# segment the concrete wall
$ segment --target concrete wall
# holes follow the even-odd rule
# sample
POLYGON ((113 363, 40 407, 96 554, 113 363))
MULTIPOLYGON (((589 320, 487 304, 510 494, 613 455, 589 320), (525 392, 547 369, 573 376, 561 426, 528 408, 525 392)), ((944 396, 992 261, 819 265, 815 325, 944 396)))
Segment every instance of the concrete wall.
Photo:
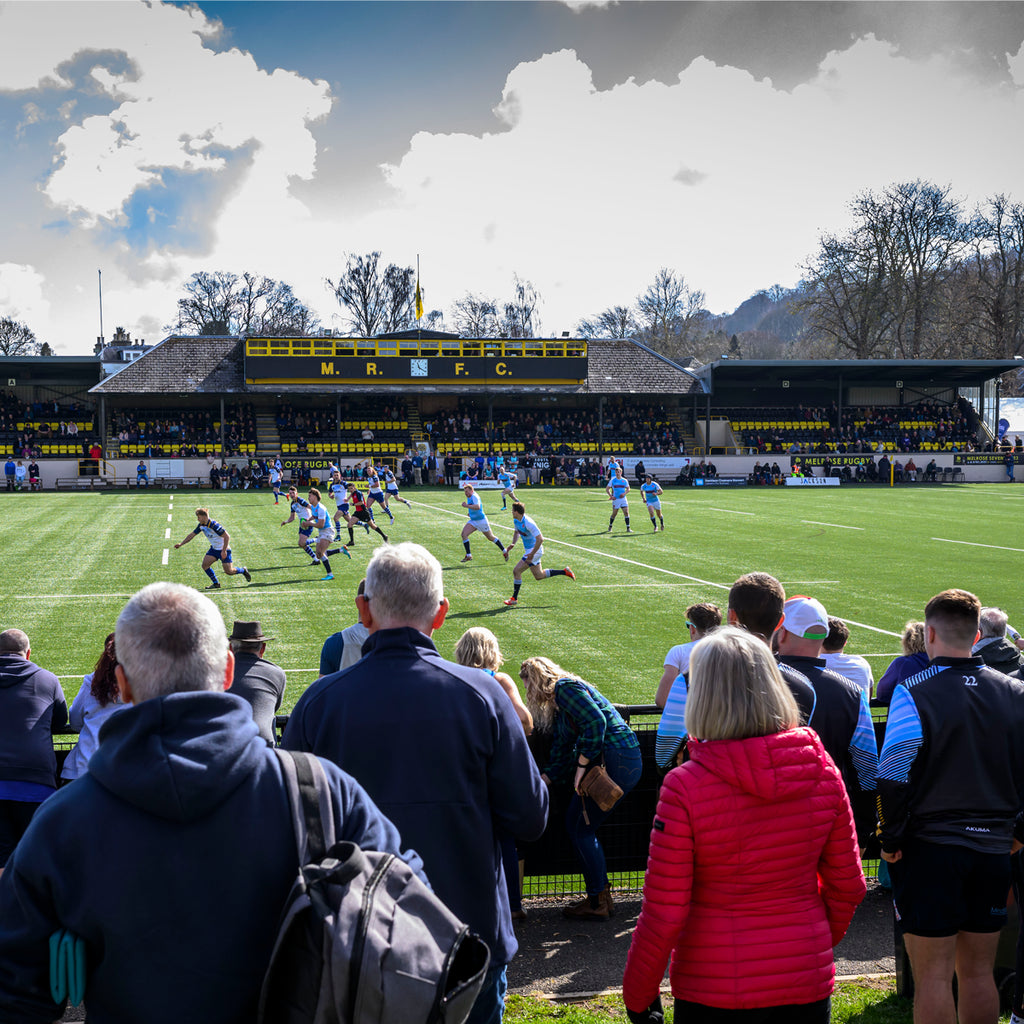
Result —
MULTIPOLYGON (((749 475, 755 463, 777 461, 785 474, 789 469, 789 455, 770 455, 766 456, 716 456, 712 458, 720 476, 749 475)), ((168 460, 148 460, 151 484, 154 479, 152 464, 156 462, 170 462, 173 468, 172 476, 201 478, 204 486, 208 486, 211 463, 205 458, 191 458, 168 460)), ((78 460, 38 460, 44 489, 53 491, 57 480, 78 477, 78 460)), ((960 467, 967 482, 976 483, 1006 481, 1005 469, 1001 463, 993 465, 969 465, 960 467)), ((103 462, 101 475, 121 481, 126 480, 133 486, 136 478, 135 469, 139 459, 114 459, 103 462)), ((935 453, 936 462, 940 470, 954 465, 953 453, 935 453)), ((913 458, 921 470, 932 457, 928 452, 913 458)), ((656 471, 663 483, 671 484, 676 473, 656 471)), ((1017 466, 1017 480, 1024 480, 1024 466, 1017 466)), ((342 460, 342 465, 355 465, 358 459, 342 460)), ((820 476, 820 467, 815 467, 816 473, 820 476)))

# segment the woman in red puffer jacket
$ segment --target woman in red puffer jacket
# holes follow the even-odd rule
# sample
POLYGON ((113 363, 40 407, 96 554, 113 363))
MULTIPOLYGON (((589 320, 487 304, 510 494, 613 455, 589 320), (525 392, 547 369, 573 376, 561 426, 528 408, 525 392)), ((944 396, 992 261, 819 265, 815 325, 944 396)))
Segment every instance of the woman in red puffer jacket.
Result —
POLYGON ((812 729, 796 728, 800 715, 766 645, 740 629, 724 627, 700 641, 691 654, 690 691, 686 714, 690 760, 665 776, 652 831, 642 910, 627 959, 622 993, 631 1022, 655 1022, 661 1019, 659 987, 671 953, 670 983, 679 1024, 747 1020, 767 1024, 828 1024, 834 978, 833 947, 843 936, 865 890, 852 815, 841 776, 812 729))

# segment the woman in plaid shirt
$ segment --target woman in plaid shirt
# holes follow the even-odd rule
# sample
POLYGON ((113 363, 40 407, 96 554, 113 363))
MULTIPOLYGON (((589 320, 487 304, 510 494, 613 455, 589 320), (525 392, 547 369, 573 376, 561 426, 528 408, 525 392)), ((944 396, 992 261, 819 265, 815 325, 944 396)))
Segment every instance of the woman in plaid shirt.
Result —
POLYGON ((522 663, 520 673, 536 729, 553 733, 554 738, 547 765, 541 777, 548 783, 572 780, 576 794, 570 802, 566 816, 566 827, 582 864, 587 896, 583 899, 566 907, 563 912, 567 918, 607 920, 614 910, 602 847, 597 837, 597 828, 611 812, 602 810, 588 797, 582 797, 577 789, 590 766, 603 764, 609 776, 627 793, 637 784, 642 770, 640 750, 635 734, 605 697, 587 682, 570 674, 546 657, 532 657, 522 663))

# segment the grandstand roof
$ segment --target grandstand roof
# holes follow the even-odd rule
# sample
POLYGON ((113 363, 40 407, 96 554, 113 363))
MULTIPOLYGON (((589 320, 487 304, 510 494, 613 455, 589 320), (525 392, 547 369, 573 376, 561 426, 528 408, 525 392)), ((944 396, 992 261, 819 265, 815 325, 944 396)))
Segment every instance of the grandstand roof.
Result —
POLYGON ((731 391, 774 390, 783 386, 784 381, 794 388, 813 386, 835 388, 841 380, 843 387, 897 386, 898 381, 906 389, 974 387, 1024 365, 1020 359, 985 360, 745 360, 724 359, 707 364, 696 371, 701 378, 709 382, 714 396, 731 391))
POLYGON ((217 394, 245 392, 242 372, 242 338, 226 336, 183 337, 171 336, 91 389, 90 393, 103 395, 118 394, 217 394))
MULTIPOLYGON (((101 395, 246 393, 251 394, 309 393, 323 395, 331 385, 245 385, 243 373, 243 338, 222 336, 190 337, 170 337, 90 390, 101 395)), ((588 341, 588 378, 583 384, 506 386, 507 391, 518 393, 685 395, 702 392, 701 380, 666 358, 631 341, 600 341, 588 341)), ((383 394, 406 393, 412 389, 422 393, 470 394, 491 391, 493 387, 465 385, 432 385, 426 380, 399 384, 345 385, 345 393, 383 394)))

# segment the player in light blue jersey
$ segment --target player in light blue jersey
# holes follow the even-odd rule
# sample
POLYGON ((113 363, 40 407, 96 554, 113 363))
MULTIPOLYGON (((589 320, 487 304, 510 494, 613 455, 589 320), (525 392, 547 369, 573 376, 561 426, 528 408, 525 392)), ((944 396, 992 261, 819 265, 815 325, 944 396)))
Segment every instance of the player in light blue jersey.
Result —
POLYGON ((343 552, 347 558, 351 559, 351 553, 344 547, 330 548, 330 544, 335 538, 334 526, 328 508, 322 503, 320 490, 311 486, 308 495, 312 524, 318 531, 314 564, 322 564, 327 574, 322 579, 329 580, 334 579, 328 556, 343 552))
POLYGON ((462 532, 462 538, 466 553, 461 562, 467 562, 472 560, 469 538, 474 531, 480 531, 500 549, 506 562, 508 561, 508 553, 501 541, 493 532, 483 511, 480 496, 476 493, 472 482, 466 481, 463 486, 466 499, 461 505, 468 510, 468 521, 465 525, 462 532))
POLYGON ((229 534, 219 523, 211 519, 207 508, 201 507, 194 511, 199 524, 180 542, 174 545, 175 549, 179 549, 201 533, 206 537, 209 543, 209 548, 203 560, 202 568, 212 581, 205 589, 209 590, 220 589, 221 585, 212 567, 215 561, 220 561, 227 575, 242 574, 247 582, 251 582, 251 573, 243 566, 234 566, 232 559, 229 534))
POLYGON ((516 481, 517 483, 515 474, 506 469, 502 469, 498 474, 497 479, 502 488, 502 511, 507 508, 506 498, 510 496, 514 502, 518 499, 515 493, 516 481))
POLYGON ((660 522, 662 532, 664 527, 660 498, 663 491, 660 485, 649 472, 645 477, 645 481, 640 488, 643 499, 646 505, 655 533, 658 529, 658 522, 660 522))
MULTIPOLYGON (((350 510, 347 485, 342 479, 341 472, 336 467, 331 470, 330 490, 336 505, 336 510, 333 517, 336 536, 340 539, 342 530, 341 521, 345 520, 349 541, 346 547, 352 547, 354 543, 354 537, 353 528, 357 521, 349 514, 350 510)), ((363 523, 364 529, 369 533, 369 527, 367 523, 363 523)))
POLYGON ((612 511, 609 521, 608 532, 612 532, 613 524, 620 509, 623 511, 627 533, 631 533, 628 500, 627 496, 630 489, 630 485, 624 476, 621 467, 616 463, 610 463, 609 467, 611 474, 608 484, 605 488, 609 498, 612 502, 612 511))
POLYGON ((397 500, 412 508, 411 502, 404 498, 399 493, 399 489, 396 475, 390 467, 385 467, 383 471, 385 485, 389 508, 391 498, 397 500))
POLYGON ((537 524, 526 514, 524 505, 518 501, 514 501, 512 507, 513 522, 515 531, 512 541, 505 550, 506 558, 513 549, 517 540, 522 539, 525 554, 516 564, 513 571, 514 583, 513 595, 503 603, 507 606, 517 605, 524 572, 529 569, 536 580, 563 575, 574 581, 575 575, 569 565, 559 570, 543 569, 541 563, 543 552, 543 537, 537 524))
POLYGON ((299 548, 309 555, 315 565, 319 563, 311 539, 313 526, 312 517, 312 507, 307 500, 299 497, 295 486, 290 486, 285 494, 292 510, 289 518, 281 522, 281 526, 287 525, 299 518, 298 544, 299 548))

